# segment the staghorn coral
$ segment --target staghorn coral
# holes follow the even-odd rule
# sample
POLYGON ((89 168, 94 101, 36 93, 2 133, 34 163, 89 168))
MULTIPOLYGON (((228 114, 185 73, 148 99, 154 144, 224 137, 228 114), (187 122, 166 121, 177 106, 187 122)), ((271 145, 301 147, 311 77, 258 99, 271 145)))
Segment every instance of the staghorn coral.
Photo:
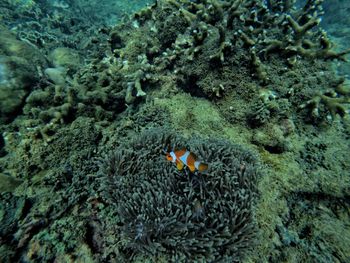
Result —
POLYGON ((331 118, 334 119, 336 118, 336 115, 343 117, 347 114, 348 110, 348 106, 350 103, 350 90, 344 78, 343 78, 338 81, 338 85, 333 89, 329 91, 322 93, 317 93, 313 98, 309 100, 305 103, 299 106, 301 109, 308 108, 311 112, 311 117, 315 119, 320 117, 322 115, 329 113, 331 118))
POLYGON ((241 260, 254 243, 254 235, 256 231, 253 216, 252 206, 257 193, 256 183, 259 172, 257 159, 248 151, 226 141, 193 139, 184 145, 184 138, 172 134, 165 130, 157 129, 145 131, 142 136, 128 145, 123 145, 100 165, 103 178, 108 178, 106 187, 108 194, 108 201, 116 210, 120 219, 122 238, 123 250, 133 254, 141 253, 149 255, 166 255, 176 259, 204 260, 217 262, 220 260, 233 262, 241 260), (198 154, 199 158, 209 163, 210 167, 207 174, 192 174, 187 171, 178 171, 172 163, 166 161, 162 153, 163 148, 170 145, 177 148, 183 146, 198 154))
POLYGON ((312 98, 309 94, 323 93, 332 87, 332 79, 337 77, 334 71, 328 77, 323 73, 329 70, 330 60, 337 59, 343 61, 349 50, 337 51, 325 32, 319 24, 323 13, 322 0, 311 0, 296 4, 295 1, 244 1, 238 0, 232 1, 198 0, 192 1, 162 0, 134 15, 127 23, 117 26, 110 31, 110 52, 114 57, 113 62, 123 77, 117 82, 118 86, 122 87, 126 104, 135 104, 150 99, 169 95, 160 88, 168 85, 167 80, 173 79, 173 90, 188 92, 193 96, 207 98, 218 105, 222 114, 229 120, 233 119, 232 112, 236 113, 249 122, 250 112, 260 99, 260 90, 267 89, 279 95, 275 102, 281 105, 288 102, 288 116, 277 107, 273 119, 283 114, 282 118, 299 118, 299 106, 312 98), (232 100, 245 101, 228 112, 227 108, 232 107, 232 100), (306 81, 308 85, 304 85, 294 93, 288 92, 306 81), (309 80, 309 75, 314 75, 313 81, 309 80), (160 91, 156 95, 153 91, 160 91))

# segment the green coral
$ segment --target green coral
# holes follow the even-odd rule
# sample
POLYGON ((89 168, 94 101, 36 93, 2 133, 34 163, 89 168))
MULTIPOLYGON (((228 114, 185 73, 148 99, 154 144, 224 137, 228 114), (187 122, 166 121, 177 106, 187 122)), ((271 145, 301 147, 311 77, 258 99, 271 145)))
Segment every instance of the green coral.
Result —
POLYGON ((335 89, 323 93, 319 93, 310 100, 300 106, 301 109, 306 108, 311 109, 312 117, 319 118, 324 112, 329 113, 332 119, 335 119, 336 115, 343 117, 348 113, 350 101, 350 89, 344 85, 345 79, 342 79, 335 89))
MULTIPOLYGON (((293 1, 269 1, 265 3, 253 1, 242 1, 238 0, 230 2, 206 1, 161 1, 136 14, 128 23, 115 27, 110 34, 112 52, 115 57, 115 65, 124 76, 120 84, 124 90, 126 104, 136 104, 141 101, 138 97, 148 97, 152 99, 153 94, 148 91, 168 84, 169 78, 174 84, 174 89, 182 90, 198 97, 205 97, 210 100, 221 102, 223 115, 226 107, 232 107, 230 98, 237 98, 247 103, 246 109, 252 109, 259 99, 261 88, 268 89, 279 95, 279 104, 287 102, 290 108, 288 114, 297 115, 300 104, 304 104, 315 84, 311 83, 298 90, 298 94, 293 94, 288 91, 307 79, 309 74, 316 74, 323 84, 317 87, 322 94, 330 84, 330 78, 322 73, 328 65, 328 61, 334 59, 343 60, 348 51, 337 52, 326 34, 319 25, 320 19, 323 14, 322 1, 312 0, 299 6, 293 1)), ((249 122, 249 110, 239 107, 231 110, 247 116, 249 122)), ((285 115, 278 113, 274 116, 285 115)))

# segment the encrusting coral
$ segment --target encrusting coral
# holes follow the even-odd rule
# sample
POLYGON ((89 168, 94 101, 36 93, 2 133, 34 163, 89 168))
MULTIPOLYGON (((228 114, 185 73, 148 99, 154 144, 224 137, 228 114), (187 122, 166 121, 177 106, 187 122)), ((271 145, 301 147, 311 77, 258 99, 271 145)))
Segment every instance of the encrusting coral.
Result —
POLYGON ((197 260, 235 262, 241 260, 247 252, 254 247, 254 238, 256 231, 252 208, 257 193, 256 184, 260 171, 258 161, 252 153, 238 146, 222 140, 211 140, 191 139, 184 145, 185 139, 162 129, 147 130, 142 136, 128 145, 122 145, 102 163, 100 172, 106 180, 107 202, 114 206, 120 219, 122 242, 125 250, 132 254, 141 253, 151 255, 169 255, 174 259, 188 259, 197 260), (209 170, 204 174, 193 174, 188 171, 179 171, 174 164, 166 161, 163 151, 166 146, 177 147, 186 147, 197 154, 199 158, 209 163, 209 170))

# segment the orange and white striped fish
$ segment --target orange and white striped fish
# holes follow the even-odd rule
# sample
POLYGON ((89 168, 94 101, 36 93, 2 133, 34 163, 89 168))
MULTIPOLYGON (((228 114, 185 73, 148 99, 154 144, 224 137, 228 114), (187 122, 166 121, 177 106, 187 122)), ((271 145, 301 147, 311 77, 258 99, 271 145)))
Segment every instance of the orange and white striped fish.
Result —
POLYGON ((166 157, 168 161, 171 161, 176 164, 176 165, 179 170, 183 170, 184 167, 187 166, 191 172, 195 172, 196 170, 200 172, 202 172, 208 169, 208 164, 202 162, 197 160, 197 158, 195 154, 185 149, 180 149, 182 150, 176 150, 168 152, 166 152, 166 157))

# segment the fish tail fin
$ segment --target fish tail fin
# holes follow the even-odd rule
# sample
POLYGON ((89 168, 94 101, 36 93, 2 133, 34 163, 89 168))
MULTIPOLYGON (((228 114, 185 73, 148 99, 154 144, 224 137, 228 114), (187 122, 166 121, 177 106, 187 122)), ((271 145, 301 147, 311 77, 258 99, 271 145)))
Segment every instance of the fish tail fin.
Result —
POLYGON ((203 163, 201 162, 198 167, 198 171, 202 172, 208 169, 208 167, 209 167, 207 163, 203 163))

